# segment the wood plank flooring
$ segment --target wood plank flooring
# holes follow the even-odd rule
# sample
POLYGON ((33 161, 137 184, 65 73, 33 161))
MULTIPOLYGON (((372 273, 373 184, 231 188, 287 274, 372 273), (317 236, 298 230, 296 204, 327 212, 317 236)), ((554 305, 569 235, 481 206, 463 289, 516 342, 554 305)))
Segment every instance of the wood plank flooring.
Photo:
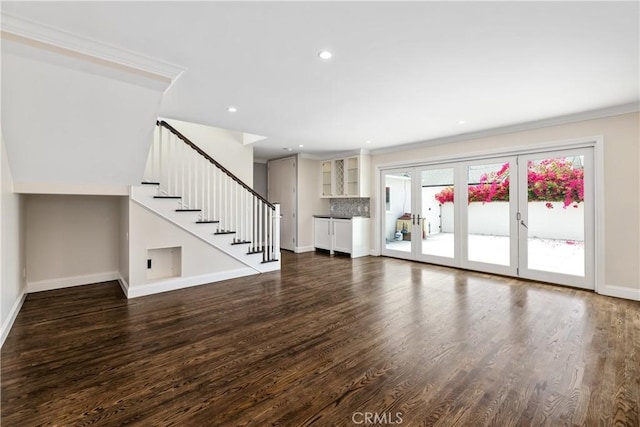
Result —
POLYGON ((314 253, 298 254, 284 253, 282 271, 130 300, 125 299, 116 282, 38 293, 29 295, 2 350, 1 422, 3 427, 44 425, 243 426, 340 426, 371 425, 436 426, 640 426, 640 303, 595 295, 590 292, 386 258, 367 257, 354 260, 314 253))

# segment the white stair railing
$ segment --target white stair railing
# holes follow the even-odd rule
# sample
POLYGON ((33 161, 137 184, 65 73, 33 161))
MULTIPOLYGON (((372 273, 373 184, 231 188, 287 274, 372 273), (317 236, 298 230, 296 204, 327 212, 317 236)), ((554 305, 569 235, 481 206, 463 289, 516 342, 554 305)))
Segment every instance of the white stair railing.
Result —
POLYGON ((234 234, 233 244, 247 244, 248 254, 262 253, 262 262, 278 261, 280 257, 280 218, 279 205, 270 203, 221 165, 169 124, 160 120, 156 126, 154 138, 149 154, 144 177, 145 182, 159 182, 159 196, 180 196, 180 209, 200 211, 199 221, 217 223, 217 234, 234 234))

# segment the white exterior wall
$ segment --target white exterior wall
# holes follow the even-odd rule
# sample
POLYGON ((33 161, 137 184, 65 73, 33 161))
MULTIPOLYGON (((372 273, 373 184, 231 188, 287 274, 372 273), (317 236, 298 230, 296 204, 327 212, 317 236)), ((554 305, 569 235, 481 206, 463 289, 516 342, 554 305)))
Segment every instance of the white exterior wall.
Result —
MULTIPOLYGON (((581 202, 575 209, 572 204, 565 209, 562 202, 552 202, 553 209, 547 208, 545 202, 533 202, 528 205, 529 215, 527 226, 529 237, 533 237, 549 239, 572 240, 580 241, 584 240, 584 206, 581 202)), ((509 202, 493 202, 489 203, 473 202, 468 205, 468 232, 471 234, 509 236, 509 202)), ((441 205, 442 232, 454 233, 454 204, 449 202, 441 205)))

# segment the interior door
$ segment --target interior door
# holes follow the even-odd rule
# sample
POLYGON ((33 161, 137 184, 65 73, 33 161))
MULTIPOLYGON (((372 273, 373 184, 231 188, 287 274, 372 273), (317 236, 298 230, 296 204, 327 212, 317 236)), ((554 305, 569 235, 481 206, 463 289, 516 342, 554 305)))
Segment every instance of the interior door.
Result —
POLYGON ((520 276, 531 279, 591 289, 595 288, 594 273, 594 232, 593 149, 583 149, 542 153, 519 156, 519 268, 520 276))
POLYGON ((270 203, 280 203, 281 221, 281 239, 280 244, 282 249, 295 251, 296 224, 296 190, 297 186, 296 173, 296 157, 290 157, 268 162, 268 199, 270 203))

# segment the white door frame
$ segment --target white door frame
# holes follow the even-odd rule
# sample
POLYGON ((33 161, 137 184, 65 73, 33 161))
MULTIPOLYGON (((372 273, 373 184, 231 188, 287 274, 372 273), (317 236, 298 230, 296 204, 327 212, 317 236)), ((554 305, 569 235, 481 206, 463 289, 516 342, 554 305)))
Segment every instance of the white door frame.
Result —
MULTIPOLYGON (((384 172, 393 169, 406 169, 414 167, 465 161, 478 160, 503 156, 510 156, 551 151, 565 150, 589 147, 593 148, 594 192, 594 255, 595 259, 594 276, 595 292, 611 294, 607 289, 605 281, 605 247, 604 243, 605 229, 604 206, 605 195, 604 174, 604 139, 602 135, 585 137, 517 146, 483 151, 461 155, 454 155, 426 157, 411 161, 398 161, 376 165, 375 194, 380 195, 384 188, 384 172)), ((376 246, 373 255, 382 255, 384 228, 385 199, 381 197, 377 207, 378 215, 378 232, 374 239, 376 246)))
POLYGON ((595 237, 594 214, 594 185, 593 174, 594 170, 593 157, 593 150, 589 148, 541 152, 519 156, 519 174, 518 184, 519 190, 518 209, 521 219, 518 224, 518 228, 521 235, 519 242, 519 277, 535 280, 560 284, 593 290, 595 285, 594 280, 595 259, 594 242, 595 237), (529 222, 527 182, 528 161, 548 157, 569 157, 572 156, 584 156, 584 259, 584 276, 579 276, 528 269, 528 226, 529 222))

